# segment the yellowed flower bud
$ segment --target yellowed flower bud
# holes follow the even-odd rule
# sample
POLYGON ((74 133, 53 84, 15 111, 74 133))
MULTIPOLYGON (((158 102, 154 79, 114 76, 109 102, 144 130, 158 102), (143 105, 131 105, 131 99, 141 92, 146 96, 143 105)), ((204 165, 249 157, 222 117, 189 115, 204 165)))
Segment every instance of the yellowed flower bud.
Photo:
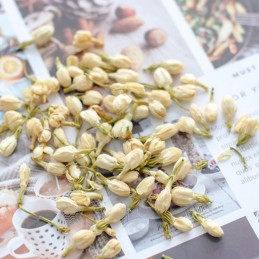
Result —
POLYGON ((69 143, 67 139, 67 137, 63 129, 64 128, 56 128, 55 130, 54 128, 53 135, 54 147, 58 148, 64 146, 69 145, 69 143))
POLYGON ((102 94, 99 92, 95 90, 90 90, 86 92, 82 97, 82 101, 84 104, 85 105, 89 106, 93 105, 97 105, 101 103, 103 98, 102 94))
POLYGON ((137 82, 138 82, 138 73, 137 73, 134 71, 129 69, 125 69, 121 68, 123 69, 118 69, 115 73, 111 73, 109 74, 109 78, 113 79, 119 83, 137 82))
POLYGON ((167 91, 163 90, 152 90, 150 94, 149 93, 148 97, 150 101, 156 100, 160 102, 167 108, 171 105, 172 101, 170 95, 167 91))
POLYGON ((74 201, 75 201, 77 205, 88 206, 90 205, 91 201, 86 192, 82 191, 74 191, 70 194, 70 198, 74 201))
POLYGON ((156 68, 153 74, 153 77, 157 86, 161 88, 167 89, 173 82, 173 80, 170 74, 167 70, 162 67, 157 67, 159 68, 156 68))
POLYGON ((144 147, 145 151, 149 151, 152 154, 157 155, 161 153, 161 151, 165 149, 165 141, 163 141, 156 137, 152 137, 148 139, 147 139, 144 145, 144 147))
POLYGON ((113 103, 113 108, 115 112, 119 114, 121 113, 125 113, 129 107, 132 101, 132 99, 129 95, 125 94, 120 94, 114 98, 113 103))
POLYGON ((55 30, 53 26, 54 25, 48 24, 43 26, 42 26, 33 31, 32 34, 33 42, 39 47, 43 46, 44 45, 50 41, 53 35, 55 30))
POLYGON ((192 104, 190 107, 189 111, 191 116, 196 122, 201 124, 204 128, 208 130, 209 128, 209 126, 207 125, 205 117, 203 112, 202 109, 195 104, 192 104))
POLYGON ((21 113, 14 111, 7 111, 6 113, 5 111, 4 118, 4 124, 12 131, 16 129, 18 127, 23 123, 23 117, 21 113))
POLYGON ((95 240, 96 236, 93 232, 94 231, 88 230, 81 230, 77 232, 72 236, 72 243, 73 247, 74 247, 81 250, 88 248, 95 240))
POLYGON ((233 119, 235 115, 237 110, 237 106, 234 99, 230 96, 225 96, 222 101, 222 110, 225 117, 227 126, 229 130, 231 129, 233 121, 233 119))
POLYGON ((68 55, 66 59, 66 65, 69 66, 74 66, 78 67, 79 65, 79 58, 75 55, 68 55))
POLYGON ((30 119, 29 119, 26 124, 26 128, 27 134, 32 140, 31 141, 30 149, 33 150, 34 148, 35 142, 38 137, 39 137, 43 130, 43 127, 39 119, 34 117, 30 119))
POLYGON ((177 229, 182 232, 188 232, 192 230, 193 229, 193 225, 191 221, 188 218, 184 217, 179 217, 174 219, 173 226, 177 229))
POLYGON ((129 197, 130 193, 130 189, 128 185, 125 183, 121 181, 116 179, 112 179, 107 181, 107 188, 112 192, 121 197, 129 197))
POLYGON ((102 249, 100 253, 97 257, 97 259, 106 259, 113 258, 120 253, 121 249, 121 247, 120 242, 116 239, 111 239, 111 240, 107 242, 107 243, 102 249))
POLYGON ((237 122, 235 124, 234 130, 235 132, 240 134, 240 133, 244 132, 245 129, 247 124, 248 118, 248 116, 246 115, 242 116, 237 120, 237 122))
POLYGON ((159 119, 161 119, 165 118, 166 114, 166 109, 164 105, 160 102, 156 100, 152 100, 154 101, 149 102, 149 109, 151 114, 155 117, 159 119))
POLYGON ((172 88, 173 97, 177 99, 177 100, 184 101, 189 101, 193 99, 196 95, 196 87, 193 85, 187 84, 189 85, 182 85, 176 86, 172 88))
POLYGON ((87 77, 84 75, 79 75, 75 77, 74 77, 73 81, 73 85, 72 88, 78 91, 83 92, 90 90, 93 86, 93 82, 87 77))
POLYGON ((167 166, 176 162, 180 158, 182 154, 182 150, 178 148, 174 147, 169 147, 171 148, 167 148, 163 150, 162 150, 159 156, 159 159, 162 166, 167 166))
POLYGON ((84 73, 84 71, 78 67, 76 66, 71 65, 67 67, 67 69, 69 73, 70 77, 75 78, 76 76, 83 75, 84 73))
POLYGON ((90 126, 95 127, 100 123, 101 119, 97 113, 92 109, 88 109, 80 112, 80 117, 90 125, 90 126))
POLYGON ((131 121, 127 119, 122 119, 118 121, 114 124, 112 131, 112 135, 116 138, 126 139, 131 137, 133 125, 131 121))
POLYGON ((76 152, 78 151, 74 146, 70 145, 68 146, 61 147, 57 149, 56 150, 53 155, 53 159, 54 159, 59 162, 72 162, 74 160, 76 152))
POLYGON ((77 30, 74 36, 73 43, 72 43, 74 47, 80 51, 83 50, 85 50, 91 47, 92 45, 92 33, 90 31, 86 30, 77 30))
POLYGON ((149 109, 147 105, 140 105, 138 106, 137 106, 135 110, 133 115, 133 119, 134 121, 138 121, 146 118, 149 116, 149 109))
POLYGON ((125 56, 121 54, 119 54, 112 56, 108 57, 108 59, 109 63, 117 68, 131 68, 132 62, 129 57, 125 56))
POLYGON ((162 140, 166 140, 172 137, 178 133, 178 128, 177 124, 165 123, 167 124, 164 124, 160 125, 155 128, 154 136, 155 136, 161 139, 162 140))
POLYGON ((166 69, 170 74, 174 76, 180 74, 183 70, 184 66, 183 68, 183 63, 181 61, 177 60, 165 60, 160 63, 160 66, 166 69))
POLYGON ((95 82, 103 84, 107 83, 109 79, 108 74, 102 69, 98 67, 94 67, 89 73, 89 75, 90 79, 94 81, 95 82))
POLYGON ((69 96, 65 97, 65 102, 70 112, 73 116, 79 116, 79 114, 82 110, 82 104, 78 97, 74 96, 70 95, 72 96, 69 96))
POLYGON ((17 110, 21 108, 23 103, 17 98, 12 96, 6 95, 0 97, 0 111, 4 111, 17 110))
POLYGON ((118 165, 117 159, 109 155, 105 154, 100 154, 97 158, 95 162, 95 165, 98 167, 112 172, 118 165))

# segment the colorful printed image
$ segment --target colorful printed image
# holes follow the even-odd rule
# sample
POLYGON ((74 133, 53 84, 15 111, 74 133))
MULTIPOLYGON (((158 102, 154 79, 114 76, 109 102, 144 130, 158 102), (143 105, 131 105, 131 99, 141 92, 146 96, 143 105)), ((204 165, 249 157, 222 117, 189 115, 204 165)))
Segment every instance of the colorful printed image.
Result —
POLYGON ((259 8, 258 1, 254 0, 249 1, 245 0, 221 0, 217 1, 211 0, 176 0, 187 21, 208 57, 214 66, 216 68, 236 60, 242 59, 258 52, 259 43, 258 39, 259 31, 258 27, 259 21, 259 8))

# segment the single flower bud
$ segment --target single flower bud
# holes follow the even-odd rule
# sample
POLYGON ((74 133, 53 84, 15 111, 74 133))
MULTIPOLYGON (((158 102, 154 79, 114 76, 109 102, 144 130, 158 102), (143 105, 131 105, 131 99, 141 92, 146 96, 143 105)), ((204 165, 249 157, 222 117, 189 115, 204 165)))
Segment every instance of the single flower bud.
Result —
POLYGON ((137 194, 143 197, 146 197, 150 195, 150 194, 153 190, 155 183, 155 178, 153 176, 149 176, 145 178, 137 185, 136 190, 137 194))
POLYGON ((90 52, 86 52, 82 57, 81 61, 81 65, 84 67, 89 68, 100 67, 106 69, 106 68, 110 68, 110 64, 108 67, 106 63, 102 61, 102 58, 98 55, 94 53, 90 52))
POLYGON ((66 135, 63 129, 64 128, 56 128, 55 130, 54 128, 53 135, 54 147, 58 148, 61 147, 69 145, 66 135))
POLYGON ((95 127, 100 123, 101 119, 97 113, 92 109, 88 109, 80 112, 80 117, 91 126, 94 127, 95 127))
POLYGON ((179 218, 175 218, 173 224, 174 227, 182 232, 188 232, 192 230, 193 229, 193 225, 191 221, 187 218, 183 217, 177 217, 179 218))
POLYGON ((126 205, 121 203, 117 203, 106 213, 105 218, 105 220, 109 223, 107 224, 112 224, 116 223, 122 219, 126 214, 126 205))
POLYGON ((232 155, 234 151, 230 149, 227 149, 225 150, 218 155, 216 159, 217 161, 221 161, 229 159, 232 155))
POLYGON ((57 209, 58 209, 65 214, 70 215, 70 214, 74 214, 80 211, 84 207, 77 205, 77 203, 69 198, 65 197, 61 197, 56 199, 56 205, 57 209))
POLYGON ((144 146, 142 142, 138 139, 134 138, 130 138, 132 139, 129 139, 123 143, 123 150, 125 154, 127 154, 134 150, 135 149, 139 149, 144 150, 144 146))
POLYGON ((80 144, 81 148, 86 149, 92 149, 96 148, 96 141, 93 135, 86 132, 82 134, 80 138, 80 144))
POLYGON ((105 154, 100 154, 97 158, 95 162, 95 166, 97 166, 98 167, 106 170, 112 172, 118 165, 117 159, 109 155, 105 154))
POLYGON ((210 104, 209 102, 205 108, 204 112, 206 120, 206 121, 211 122, 215 122, 217 120, 218 114, 218 105, 216 103, 210 102, 210 104))
POLYGON ((50 77, 48 78, 43 80, 44 84, 48 87, 49 94, 57 93, 59 91, 60 87, 59 81, 54 77, 50 77))
POLYGON ((38 141, 41 143, 46 143, 50 140, 52 136, 49 126, 49 124, 47 116, 44 116, 43 119, 43 130, 39 136, 38 137, 38 141))
POLYGON ((165 147, 165 141, 161 141, 159 138, 155 137, 151 137, 147 139, 144 145, 144 147, 145 151, 149 151, 151 154, 156 155, 160 154, 163 149, 164 151, 165 147))
POLYGON ((80 155, 76 155, 75 160, 79 165, 84 166, 88 166, 90 163, 91 162, 89 156, 85 154, 78 154, 80 155))
POLYGON ((78 97, 74 96, 70 95, 72 96, 69 96, 65 97, 65 102, 71 114, 76 117, 76 116, 80 116, 79 115, 82 110, 83 109, 82 104, 78 97))
POLYGON ((32 117, 34 118, 29 119, 26 124, 26 128, 27 134, 32 140, 31 141, 30 149, 33 150, 34 148, 35 143, 37 138, 39 137, 43 130, 43 127, 40 120, 38 118, 32 117))
POLYGON ((82 191, 74 191, 70 194, 70 198, 75 202, 76 202, 77 205, 88 206, 90 205, 91 201, 86 192, 82 191))
POLYGON ((133 115, 133 119, 134 121, 138 121, 146 118, 149 116, 149 109, 147 105, 138 105, 135 110, 133 115))
POLYGON ((183 63, 181 61, 175 60, 165 60, 160 63, 160 66, 167 70, 170 74, 174 76, 180 74, 183 70, 183 63))
POLYGON ((113 102, 115 98, 115 96, 113 95, 108 95, 104 97, 102 102, 105 108, 111 113, 115 113, 114 107, 113 106, 113 102))
POLYGON ((75 164, 73 164, 69 166, 67 171, 66 172, 66 177, 68 181, 72 183, 76 180, 79 180, 81 175, 81 171, 79 167, 75 164))
MULTIPOLYGON (((101 126, 102 129, 100 130, 99 128, 96 132, 96 139, 98 142, 98 146, 96 151, 96 155, 99 155, 101 152, 104 146, 109 143, 112 139, 111 135, 112 127, 110 124, 106 123, 102 123, 101 126)), ((116 158, 114 155, 113 156, 116 158)))
POLYGON ((182 150, 178 148, 174 147, 169 147, 171 148, 167 148, 163 150, 162 150, 159 156, 159 160, 162 166, 167 166, 174 163, 178 161, 182 154, 182 150))
POLYGON ((162 140, 166 140, 172 137, 178 133, 178 128, 177 124, 176 124, 166 123, 168 124, 163 124, 156 127, 155 130, 154 135, 162 140))
POLYGON ((224 97, 222 101, 222 110, 225 117, 227 126, 230 132, 232 126, 233 120, 234 117, 237 111, 237 106, 235 101, 232 97, 227 95, 227 96, 224 97))
POLYGON ((164 188, 160 193, 159 193, 157 198, 155 202, 155 209, 160 213, 162 213, 166 211, 170 208, 171 202, 171 186, 170 184, 166 184, 165 190, 164 188))
POLYGON ((0 97, 0 111, 4 111, 17 110, 21 108, 23 104, 22 101, 21 101, 17 98, 12 96, 6 95, 0 97))
POLYGON ((46 171, 54 176, 62 176, 66 173, 67 169, 65 165, 61 163, 57 162, 49 162, 49 163, 42 161, 37 161, 37 163, 43 167, 46 171))
POLYGON ((74 146, 70 145, 68 146, 61 147, 57 149, 56 150, 53 155, 53 157, 56 161, 61 162, 72 162, 74 159, 77 151, 78 151, 74 146))
POLYGON ((91 71, 90 69, 89 76, 89 78, 93 81, 98 83, 103 84, 107 83, 109 80, 108 75, 103 69, 98 67, 94 67, 91 71))
POLYGON ((92 45, 92 33, 90 31, 86 30, 78 30, 74 35, 73 41, 72 43, 74 47, 80 51, 83 50, 85 50, 91 47, 92 45))
POLYGON ((138 82, 138 73, 135 72, 135 71, 128 69, 118 69, 115 73, 111 73, 109 74, 109 78, 113 79, 117 82, 120 83, 137 82, 138 82))
POLYGON ((247 123, 248 119, 249 119, 247 115, 243 115, 245 116, 242 116, 237 120, 235 124, 234 131, 239 134, 245 131, 245 130, 247 123))
POLYGON ((48 115, 56 114, 60 114, 64 116, 66 119, 69 115, 69 110, 65 105, 61 104, 54 104, 50 106, 48 110, 48 115))
POLYGON ((4 139, 0 142, 0 154, 5 157, 7 157, 11 155, 14 151, 16 149, 17 143, 17 137, 14 135, 10 135, 12 136, 9 136, 4 139))
POLYGON ((83 104, 88 106, 95 105, 99 105, 102 101, 103 97, 101 93, 95 90, 91 90, 87 91, 82 97, 81 96, 83 104))
POLYGON ((67 69, 69 73, 70 77, 75 78, 76 76, 83 75, 84 73, 84 71, 80 68, 76 66, 72 65, 71 65, 67 67, 67 69))
POLYGON ((188 159, 184 157, 180 157, 176 163, 175 164, 173 169, 173 173, 175 176, 177 180, 183 180, 191 170, 192 167, 191 164, 188 159))
POLYGON ((176 86, 172 88, 172 94, 174 98, 180 101, 191 101, 196 95, 196 87, 193 85, 187 84, 189 85, 182 85, 176 86))
POLYGON ((97 259, 106 259, 113 258, 121 252, 121 247, 120 242, 116 239, 112 239, 107 242, 107 243, 102 249, 100 253, 97 257, 97 259))
POLYGON ((128 91, 140 96, 145 95, 145 89, 144 85, 139 83, 133 82, 127 82, 129 83, 125 83, 125 87, 126 89, 124 90, 128 90, 128 91))
POLYGON ((22 124, 24 120, 23 121, 23 117, 21 113, 14 111, 7 111, 6 113, 5 111, 4 118, 4 124, 12 131, 14 130, 22 124))
POLYGON ((217 223, 210 219, 205 219, 205 220, 201 222, 201 224, 205 231, 207 231, 211 236, 216 237, 221 237, 225 234, 224 233, 222 229, 217 223))
POLYGON ((197 77, 192 74, 188 73, 189 74, 184 74, 180 79, 180 81, 184 84, 191 84, 199 86, 205 90, 206 91, 208 91, 209 87, 208 86, 204 84, 196 78, 197 77))
POLYGON ((160 102, 167 108, 170 106, 171 106, 172 101, 170 95, 167 91, 163 90, 152 90, 150 94, 149 93, 148 97, 150 101, 156 100, 160 102))
POLYGON ((78 67, 79 65, 79 58, 75 55, 68 55, 66 59, 66 65, 69 66, 74 66, 78 67))
POLYGON ((192 104, 189 109, 190 114, 193 119, 198 123, 199 123, 207 130, 209 130, 209 127, 207 123, 206 124, 206 120, 202 109, 195 104, 192 104))
POLYGON ((58 80, 61 86, 65 87, 69 87, 71 84, 71 78, 69 72, 66 67, 65 67, 62 65, 60 65, 57 70, 56 75, 57 80, 58 80))
POLYGON ((159 119, 164 119, 166 115, 166 109, 164 105, 160 102, 156 100, 152 100, 154 101, 149 102, 149 107, 148 105, 151 114, 155 117, 159 119))
POLYGON ((49 24, 40 27, 33 31, 32 34, 33 42, 39 47, 43 46, 48 43, 51 39, 53 35, 55 30, 53 26, 54 25, 49 24))
POLYGON ((162 67, 157 67, 159 68, 156 68, 153 74, 153 77, 156 84, 159 88, 162 88, 167 89, 173 82, 173 80, 170 74, 167 70, 162 67))
POLYGON ((193 134, 195 130, 196 126, 195 122, 192 118, 184 116, 180 117, 180 118, 177 123, 178 131, 183 132, 190 134, 193 134))
POLYGON ((107 188, 112 192, 121 197, 129 197, 130 193, 130 189, 128 185, 125 183, 121 181, 116 179, 112 179, 107 181, 107 188))
POLYGON ((79 75, 75 77, 74 77, 73 81, 72 90, 74 89, 80 92, 84 92, 89 90, 93 87, 93 83, 89 78, 84 75, 79 75))
POLYGON ((177 186, 173 188, 171 192, 171 198, 173 203, 178 206, 188 206, 192 204, 193 204, 193 195, 194 195, 192 190, 191 189, 180 186, 177 186))
POLYGON ((113 101, 113 108, 114 110, 117 114, 124 113, 127 111, 132 101, 132 99, 129 95, 125 94, 121 94, 117 96, 116 96, 113 101))
POLYGON ((125 173, 125 177, 124 175, 121 180, 122 181, 128 184, 129 183, 131 183, 137 180, 139 176, 139 172, 137 171, 128 171, 126 175, 125 173))
POLYGON ((116 138, 126 139, 131 137, 132 133, 133 125, 131 121, 127 119, 122 119, 118 121, 114 124, 112 131, 112 135, 116 138))
POLYGON ((132 62, 128 57, 121 54, 119 54, 112 56, 108 57, 108 59, 109 63, 117 68, 131 68, 132 62))
POLYGON ((159 171, 150 171, 150 174, 155 177, 155 179, 156 181, 165 185, 166 185, 166 182, 167 184, 169 178, 168 173, 167 175, 164 171, 160 170, 157 170, 159 171))
POLYGON ((24 163, 20 166, 19 170, 20 186, 21 187, 22 187, 26 188, 29 182, 30 172, 30 168, 24 163))

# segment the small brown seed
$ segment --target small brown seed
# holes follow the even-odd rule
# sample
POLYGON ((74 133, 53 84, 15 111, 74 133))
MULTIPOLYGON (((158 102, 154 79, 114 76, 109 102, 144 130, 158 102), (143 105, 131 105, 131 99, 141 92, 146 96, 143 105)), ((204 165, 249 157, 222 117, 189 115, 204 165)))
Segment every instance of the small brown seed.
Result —
POLYGON ((127 18, 125 17, 135 16, 136 14, 136 10, 134 8, 126 6, 119 6, 118 8, 117 6, 115 13, 118 18, 118 19, 127 18))
POLYGON ((126 33, 134 31, 144 24, 144 21, 140 18, 133 16, 129 17, 127 17, 119 20, 114 23, 111 29, 111 32, 114 33, 126 33))
POLYGON ((148 46, 153 48, 158 47, 164 44, 167 40, 167 34, 164 30, 157 28, 156 29, 152 29, 146 32, 145 35, 145 39, 148 45, 148 46))

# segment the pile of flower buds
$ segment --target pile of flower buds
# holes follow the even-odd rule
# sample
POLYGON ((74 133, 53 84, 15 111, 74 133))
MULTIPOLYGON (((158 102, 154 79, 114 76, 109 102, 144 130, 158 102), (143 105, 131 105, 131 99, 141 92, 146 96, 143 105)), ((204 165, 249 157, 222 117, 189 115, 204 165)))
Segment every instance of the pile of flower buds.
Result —
MULTIPOLYGON (((82 216, 88 217, 83 212, 103 210, 106 208, 91 206, 91 200, 102 200, 102 196, 98 192, 103 186, 116 195, 131 198, 129 210, 134 210, 143 199, 161 218, 165 238, 170 238, 170 226, 184 232, 190 231, 193 227, 191 221, 184 217, 175 218, 170 211, 171 206, 189 206, 195 203, 207 204, 212 202, 207 196, 195 193, 189 188, 181 186, 181 182, 192 170, 193 166, 178 147, 167 147, 167 140, 180 132, 196 135, 207 138, 212 137, 209 124, 217 120, 219 108, 214 101, 214 89, 211 89, 210 100, 204 110, 192 103, 187 109, 184 103, 192 101, 199 92, 199 88, 203 91, 209 91, 208 87, 191 74, 179 75, 184 71, 183 63, 177 60, 166 60, 149 67, 145 70, 153 75, 154 85, 139 82, 139 74, 131 69, 132 61, 126 56, 119 54, 113 56, 88 51, 94 46, 103 45, 93 38, 89 31, 78 31, 74 37, 75 54, 67 57, 66 64, 57 59, 56 63, 57 69, 56 76, 42 80, 32 79, 32 85, 24 91, 24 101, 11 96, 1 96, 0 101, 0 111, 5 111, 4 120, 0 128, 0 134, 11 133, 0 142, 0 155, 7 157, 14 153, 21 131, 25 130, 31 142, 28 148, 32 153, 32 159, 48 173, 57 177, 66 178, 71 185, 72 192, 69 198, 61 197, 56 200, 57 208, 67 215, 81 212, 82 216), (138 138, 132 135, 133 123, 151 116, 161 120, 161 125, 157 126, 151 135, 138 138), (186 116, 180 117, 176 123, 162 124, 170 105, 176 105, 186 110, 186 116), (62 90, 65 95, 65 104, 52 104, 45 110, 39 105, 48 103, 48 96, 62 90), (70 143, 63 127, 75 127, 75 143, 70 143), (122 139, 120 151, 114 151, 111 145, 114 139, 122 139), (154 187, 158 183, 163 187, 159 194, 153 194, 154 187), (181 85, 174 85, 174 78, 180 75, 181 85), (113 177, 106 177, 109 172, 113 177), (167 169, 172 166, 172 170, 167 169)), ((81 230, 72 236, 71 245, 62 253, 63 257, 74 249, 85 249, 93 243, 96 237, 104 231, 114 237, 114 232, 108 227, 123 218, 127 208, 122 204, 116 204, 101 221, 96 221, 90 230, 81 230)), ((234 130, 238 135, 237 146, 244 144, 254 135, 259 128, 258 120, 244 116, 236 122, 234 130)), ((222 100, 222 108, 228 129, 231 130, 237 108, 235 102, 229 95, 222 100)), ((219 237, 223 235, 222 229, 214 222, 193 211, 193 218, 200 223, 209 234, 219 237)), ((106 244, 98 258, 112 258, 122 250, 117 240, 113 239, 106 244)), ((22 206, 22 199, 29 181, 30 169, 22 165, 19 174, 21 181, 21 189, 18 203, 22 206)), ((220 155, 219 160, 227 159, 230 155, 229 151, 220 155)), ((206 161, 200 161, 199 168, 206 165, 206 161)), ((242 157, 239 151, 233 148, 238 154, 242 157)))

